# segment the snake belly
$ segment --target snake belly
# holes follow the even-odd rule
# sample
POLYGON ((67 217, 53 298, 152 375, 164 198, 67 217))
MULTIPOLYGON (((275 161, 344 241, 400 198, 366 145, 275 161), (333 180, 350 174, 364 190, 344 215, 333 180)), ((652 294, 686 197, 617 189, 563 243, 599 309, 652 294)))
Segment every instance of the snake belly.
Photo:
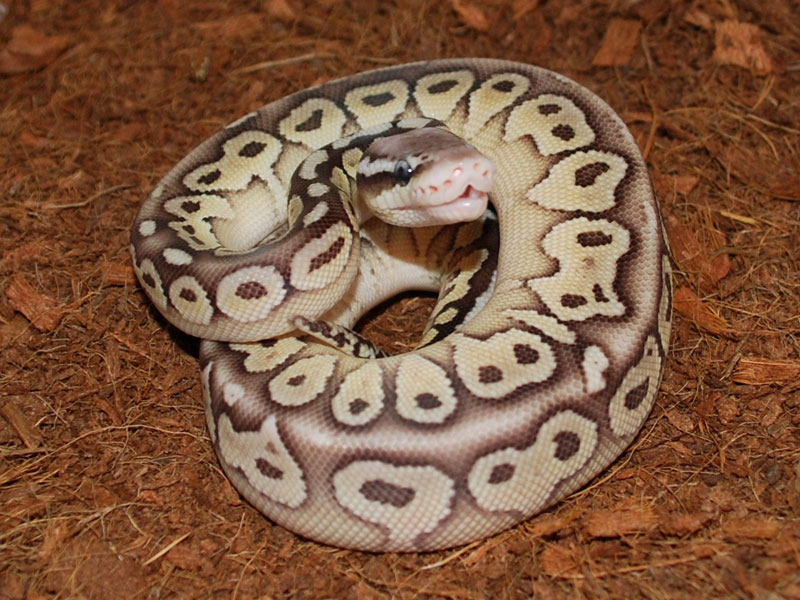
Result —
MULTIPOLYGON (((497 533, 556 503, 606 468, 632 442, 654 403, 667 350, 671 320, 670 266, 659 211, 641 154, 622 120, 596 95, 563 76, 530 65, 490 59, 458 59, 414 63, 357 74, 288 96, 232 123, 189 154, 158 185, 143 205, 133 227, 130 250, 140 283, 157 308, 178 328, 201 338, 200 363, 209 430, 221 466, 242 495, 270 519, 300 535, 335 546, 374 551, 426 551, 454 546, 497 533), (436 119, 493 160, 498 168, 492 199, 500 241, 486 277, 489 251, 480 243, 494 219, 438 228, 399 228, 377 223, 360 229, 350 210, 327 206, 307 211, 303 193, 286 199, 293 173, 312 151, 380 124, 420 118, 436 119), (297 317, 349 327, 376 298, 363 299, 373 286, 399 290, 445 269, 440 295, 425 342, 410 353, 378 358, 336 348, 291 328, 297 317), (261 247, 284 236, 288 221, 303 224, 291 242, 263 263, 261 247)), ((347 163, 336 174, 346 184, 347 163)))

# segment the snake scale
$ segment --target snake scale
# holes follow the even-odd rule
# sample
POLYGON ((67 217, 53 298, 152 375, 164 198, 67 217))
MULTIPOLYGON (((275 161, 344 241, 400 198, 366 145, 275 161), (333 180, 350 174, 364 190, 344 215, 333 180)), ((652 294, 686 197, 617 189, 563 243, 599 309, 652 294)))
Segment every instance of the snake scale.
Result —
POLYGON ((438 550, 492 535, 552 505, 605 469, 632 442, 654 403, 668 346, 671 317, 670 267, 659 212, 643 160, 623 121, 593 93, 563 76, 530 65, 490 59, 457 59, 414 63, 361 73, 289 95, 239 119, 201 144, 164 177, 141 207, 130 238, 133 263, 143 289, 169 322, 200 339, 200 366, 210 434, 222 468, 245 498, 273 521, 305 537, 337 546, 374 551, 438 550), (387 356, 352 329, 364 311, 409 287, 440 292, 423 339, 412 352, 387 356), (433 208, 412 206, 411 194, 431 194, 433 208))

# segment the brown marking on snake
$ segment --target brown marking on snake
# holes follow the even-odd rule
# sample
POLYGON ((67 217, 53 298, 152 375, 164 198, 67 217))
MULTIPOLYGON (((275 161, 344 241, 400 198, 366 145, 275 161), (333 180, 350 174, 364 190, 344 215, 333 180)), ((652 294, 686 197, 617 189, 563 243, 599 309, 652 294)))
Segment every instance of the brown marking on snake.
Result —
POLYGON ((551 103, 540 105, 539 104, 538 109, 539 113, 545 116, 549 116, 550 115, 559 113, 561 111, 561 107, 559 105, 551 103))
POLYGON ((561 298, 561 303, 563 307, 570 308, 577 308, 586 304, 587 304, 587 300, 583 296, 574 294, 564 294, 561 298))
POLYGON ((256 458, 256 465, 260 472, 266 477, 277 480, 282 479, 284 472, 273 465, 268 461, 260 457, 256 458))
POLYGON ((344 237, 339 236, 331 245, 327 250, 319 254, 312 259, 309 264, 309 273, 319 268, 332 261, 341 251, 345 243, 344 237))
POLYGON ((287 384, 294 387, 302 385, 306 379, 306 375, 302 374, 294 376, 287 380, 287 384))
POLYGON ((210 185, 219 179, 221 175, 221 172, 218 168, 204 175, 198 179, 198 183, 205 185, 210 185))
POLYGON ((366 96, 362 98, 362 102, 367 105, 373 107, 378 107, 383 105, 395 99, 396 96, 390 92, 385 92, 383 93, 366 96))
POLYGON ((250 141, 241 148, 238 153, 239 156, 247 158, 252 158, 256 156, 262 152, 267 145, 262 142, 254 141, 250 141))
POLYGON ((196 293, 192 290, 188 288, 182 288, 179 294, 180 298, 189 302, 196 302, 198 298, 197 297, 196 293))
POLYGON ((649 386, 650 381, 648 377, 644 382, 629 391, 626 395, 624 403, 625 407, 630 410, 636 410, 646 396, 649 386))
POLYGON ((478 370, 478 378, 481 383, 493 383, 502 380, 503 376, 503 372, 499 367, 491 365, 480 366, 478 370))
POLYGON ((268 291, 262 284, 256 281, 248 281, 239 285, 236 290, 235 295, 245 300, 257 299, 267 295, 268 291))
POLYGON ((598 284, 594 284, 592 291, 596 302, 601 303, 610 302, 603 292, 602 287, 598 284))
POLYGON ((513 351, 518 364, 532 364, 538 361, 540 357, 539 352, 534 348, 526 344, 514 344, 513 351))
POLYGON ((506 93, 510 92, 514 89, 515 85, 514 81, 506 80, 502 80, 492 84, 492 88, 500 92, 506 93))
POLYGON ((415 399, 416 402, 419 407, 425 410, 431 410, 440 407, 442 404, 436 395, 429 393, 423 393, 416 396, 415 399))
POLYGON ((370 405, 361 398, 356 398, 348 403, 348 411, 353 415, 357 415, 364 411, 370 405))
POLYGON ((594 184, 596 179, 603 174, 610 170, 611 167, 606 163, 602 162, 595 162, 581 167, 575 171, 575 185, 582 187, 589 187, 594 184))
POLYGON ((599 231, 590 231, 579 233, 577 236, 577 242, 583 247, 596 247, 611 244, 614 237, 602 231, 598 230, 599 231))
POLYGON ((565 124, 559 124, 551 130, 552 135, 556 137, 565 141, 568 141, 575 137, 575 133, 574 129, 570 126, 565 124))
POLYGON ((577 453, 580 447, 580 439, 578 435, 571 431, 562 431, 554 436, 553 440, 557 445, 554 455, 557 459, 563 461, 567 460, 577 453))
POLYGON ((363 483, 360 488, 359 491, 363 497, 370 501, 385 504, 389 504, 397 508, 401 508, 409 504, 413 499, 416 493, 414 489, 398 486, 382 480, 371 480, 363 483))
POLYGON ((322 124, 322 119, 323 113, 322 109, 315 109, 307 119, 295 126, 295 131, 300 132, 309 132, 318 129, 322 124))
POLYGON ((512 478, 517 467, 509 463, 503 463, 493 467, 488 480, 489 484, 495 485, 506 482, 512 478))
POLYGON ((444 93, 448 92, 450 90, 458 84, 458 80, 446 80, 435 83, 427 88, 427 92, 433 95, 444 93))

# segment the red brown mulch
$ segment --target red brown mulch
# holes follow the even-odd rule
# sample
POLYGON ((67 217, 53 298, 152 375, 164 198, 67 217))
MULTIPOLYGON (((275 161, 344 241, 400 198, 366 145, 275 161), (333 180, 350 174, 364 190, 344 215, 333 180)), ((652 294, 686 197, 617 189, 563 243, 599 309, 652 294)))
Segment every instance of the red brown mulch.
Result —
MULTIPOLYGON (((5 0, 0 35, 0 598, 351 598, 361 600, 400 598, 713 598, 800 599, 800 56, 800 22, 794 0, 600 2, 596 1, 407 0, 401 3, 276 0, 237 2, 5 0), (557 506, 505 533, 464 548, 428 554, 378 555, 339 550, 306 541, 271 523, 241 500, 217 467, 205 426, 194 340, 164 325, 133 280, 127 248, 129 227, 141 200, 168 169, 216 129, 262 104, 315 83, 378 66, 454 56, 488 56, 531 62, 568 75, 604 97, 630 126, 647 159, 662 206, 675 260, 675 325, 664 383, 651 416, 630 450, 594 483, 557 506)), ((431 303, 413 298, 401 301, 365 327, 375 340, 399 337, 408 320, 418 323, 431 303)))

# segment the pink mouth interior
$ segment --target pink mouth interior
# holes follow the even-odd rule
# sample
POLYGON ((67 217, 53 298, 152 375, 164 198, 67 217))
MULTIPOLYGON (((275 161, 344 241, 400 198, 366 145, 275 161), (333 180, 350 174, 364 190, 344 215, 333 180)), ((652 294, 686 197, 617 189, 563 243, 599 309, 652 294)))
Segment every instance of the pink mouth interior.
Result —
POLYGON ((462 194, 453 201, 458 201, 464 199, 472 200, 473 199, 481 199, 487 196, 487 192, 485 191, 475 189, 472 185, 468 185, 462 194))

